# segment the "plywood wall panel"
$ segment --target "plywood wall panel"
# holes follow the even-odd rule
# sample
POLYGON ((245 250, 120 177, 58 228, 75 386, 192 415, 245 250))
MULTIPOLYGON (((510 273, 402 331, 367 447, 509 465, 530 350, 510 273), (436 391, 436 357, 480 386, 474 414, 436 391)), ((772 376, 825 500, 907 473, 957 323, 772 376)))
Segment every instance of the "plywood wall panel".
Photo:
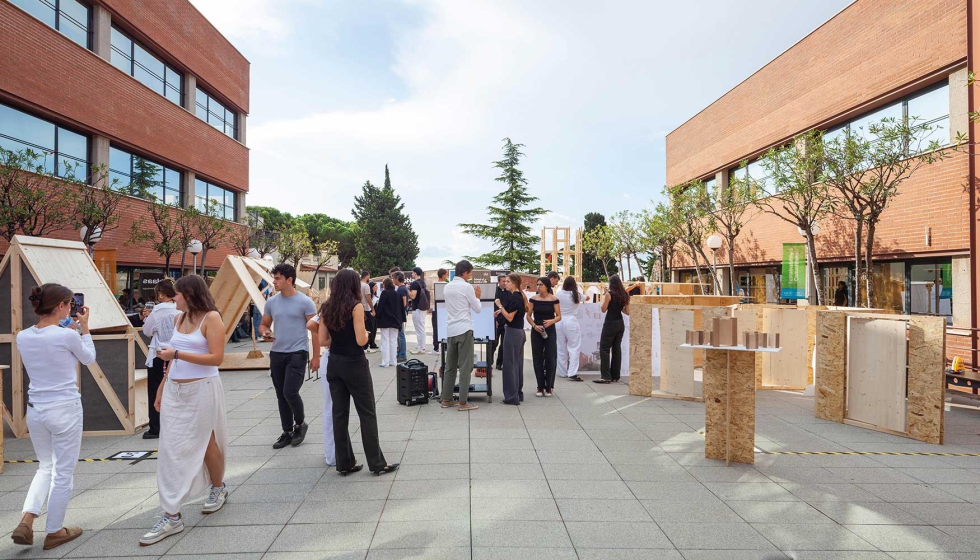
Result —
POLYGON ((704 373, 704 392, 706 429, 705 456, 711 459, 725 460, 730 454, 730 461, 754 465, 755 409, 755 380, 754 353, 719 350, 706 350, 704 373), (730 370, 731 399, 729 401, 729 366, 730 370), (727 409, 730 405, 730 426, 727 409))
POLYGON ((661 331, 661 371, 660 390, 669 394, 688 397, 696 397, 694 385, 694 350, 679 347, 685 342, 685 335, 688 330, 694 330, 694 310, 662 308, 659 310, 661 331))
POLYGON ((945 366, 944 348, 945 344, 945 319, 940 317, 912 316, 909 321, 910 327, 908 345, 908 407, 907 412, 908 434, 910 438, 930 443, 941 444, 944 438, 945 366))
POLYGON ((849 321, 847 367, 847 419, 898 432, 905 433, 907 429, 906 402, 906 335, 907 329, 905 321, 852 317, 849 321))
POLYGON ((644 304, 631 304, 629 340, 629 391, 630 395, 645 396, 652 396, 653 386, 651 356, 652 354, 652 340, 651 327, 652 306, 644 304))
POLYGON ((837 422, 844 422, 846 384, 846 314, 829 311, 816 311, 816 321, 817 343, 816 341, 817 365, 814 408, 816 418, 837 422))

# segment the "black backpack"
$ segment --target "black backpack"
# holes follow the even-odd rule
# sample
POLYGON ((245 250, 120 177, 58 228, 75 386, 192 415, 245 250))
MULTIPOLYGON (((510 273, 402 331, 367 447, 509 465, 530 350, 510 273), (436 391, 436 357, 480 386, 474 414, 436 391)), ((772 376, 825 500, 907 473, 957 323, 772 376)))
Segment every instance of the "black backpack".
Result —
POLYGON ((417 295, 417 299, 415 307, 416 309, 425 311, 429 310, 430 306, 430 300, 429 293, 425 285, 424 280, 418 280, 421 287, 417 295))

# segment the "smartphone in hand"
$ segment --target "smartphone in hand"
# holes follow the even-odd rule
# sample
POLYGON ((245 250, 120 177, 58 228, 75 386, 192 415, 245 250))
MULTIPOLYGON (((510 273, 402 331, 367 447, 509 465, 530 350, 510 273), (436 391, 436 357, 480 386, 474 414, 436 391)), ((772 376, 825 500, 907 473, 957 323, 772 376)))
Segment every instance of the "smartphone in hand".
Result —
POLYGON ((84 293, 74 293, 71 302, 70 317, 76 317, 79 309, 84 307, 84 293))

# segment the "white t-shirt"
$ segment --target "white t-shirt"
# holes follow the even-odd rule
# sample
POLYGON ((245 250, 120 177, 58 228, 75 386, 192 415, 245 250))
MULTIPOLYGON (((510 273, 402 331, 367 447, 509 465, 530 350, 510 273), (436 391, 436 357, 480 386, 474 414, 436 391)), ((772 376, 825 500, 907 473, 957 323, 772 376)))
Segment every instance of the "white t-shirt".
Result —
POLYGON ((81 335, 73 329, 53 325, 40 329, 34 326, 19 332, 16 337, 17 347, 29 378, 28 399, 30 403, 47 403, 80 398, 77 383, 77 362, 88 365, 95 361, 96 353, 91 334, 81 335))
POLYGON ((559 301, 562 318, 571 317, 577 317, 577 314, 580 307, 585 300, 585 296, 579 292, 579 303, 574 303, 573 294, 571 291, 561 290, 557 290, 556 295, 559 301))
POLYGON ((461 335, 474 329, 471 312, 479 313, 482 308, 480 300, 476 297, 474 287, 461 278, 457 277, 445 287, 444 292, 445 306, 447 314, 446 331, 447 338, 461 335))

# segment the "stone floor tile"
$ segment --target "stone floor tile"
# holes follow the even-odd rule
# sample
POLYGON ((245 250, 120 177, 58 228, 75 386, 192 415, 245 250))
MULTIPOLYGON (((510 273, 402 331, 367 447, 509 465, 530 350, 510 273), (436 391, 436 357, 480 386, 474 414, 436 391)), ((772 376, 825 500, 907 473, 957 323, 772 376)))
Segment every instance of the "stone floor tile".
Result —
MULTIPOLYGON (((470 560, 471 556, 469 547, 453 547, 451 548, 416 548, 394 549, 373 549, 367 552, 367 560, 470 560)), ((332 555, 329 560, 334 560, 332 555)))
POLYGON ((377 524, 377 528, 370 546, 370 550, 383 549, 446 548, 471 547, 470 522, 468 518, 464 520, 456 520, 421 523, 413 521, 404 521, 394 522, 382 521, 377 524))
POLYGON ((809 525, 789 524, 754 523, 751 525, 778 548, 783 551, 827 551, 840 550, 853 551, 868 550, 872 551, 877 550, 874 546, 847 529, 835 524, 815 524, 809 525))
POLYGON ((704 486, 725 502, 741 500, 754 501, 801 501, 798 497, 782 486, 775 483, 705 483, 704 486))
POLYGON ((544 480, 473 480, 469 485, 468 490, 472 498, 553 498, 552 492, 548 482, 544 480))
POLYGON ((632 499, 634 496, 627 485, 621 481, 591 481, 569 480, 554 480, 549 482, 554 498, 606 499, 632 499))
POLYGON ((472 499, 471 515, 473 520, 510 520, 543 521, 560 521, 569 519, 563 515, 559 515, 559 510, 553 498, 490 497, 492 498, 476 498, 472 499))
POLYGON ((472 547, 500 547, 505 543, 511 547, 530 548, 534 547, 549 548, 568 548, 572 546, 565 524, 559 521, 523 521, 501 520, 478 520, 474 519, 472 529, 472 547))
POLYGON ((508 465, 486 464, 476 464, 470 465, 469 476, 470 480, 545 480, 545 475, 540 464, 518 464, 508 465))
POLYGON ((242 525, 225 527, 194 527, 167 553, 182 554, 199 554, 203 552, 209 554, 220 554, 266 552, 284 527, 280 525, 257 525, 251 526, 242 525))
POLYGON ((285 526, 269 548, 269 552, 301 552, 367 550, 370 545, 378 523, 328 523, 312 525, 298 524, 285 526))
POLYGON ((620 522, 565 522, 571 541, 577 550, 588 548, 607 548, 611 549, 624 548, 665 549, 674 550, 673 545, 656 523, 620 522))
POLYGON ((290 524, 353 523, 375 523, 379 521, 386 502, 382 500, 358 500, 354 501, 306 501, 296 509, 294 514, 289 520, 290 524))
POLYGON ((469 498, 448 499, 433 497, 405 499, 388 499, 384 505, 384 510, 381 515, 381 520, 386 522, 409 521, 438 521, 470 519, 470 507, 469 498))
MULTIPOLYGON (((202 515, 202 519, 197 525, 202 526, 234 526, 239 525, 243 526, 260 525, 285 525, 293 516, 300 504, 295 502, 277 503, 235 503, 229 500, 218 513, 202 515)), ((185 517, 190 512, 184 512, 185 517)))
POLYGON ((648 522, 653 520, 651 516, 639 501, 634 499, 626 500, 604 500, 560 498, 556 500, 561 515, 561 519, 567 522, 590 521, 613 521, 636 522, 648 522))
POLYGON ((774 546, 748 523, 665 523, 657 522, 661 529, 667 536, 673 545, 679 549, 751 550, 775 550, 774 546))
POLYGON ((858 486, 882 500, 890 503, 931 502, 960 502, 965 501, 933 485, 921 484, 859 484, 858 486))
POLYGON ((474 547, 472 554, 472 560, 502 560, 509 559, 532 560, 575 560, 582 557, 577 555, 574 548, 522 548, 499 546, 494 547, 474 547))
POLYGON ((847 525, 848 529, 879 549, 888 552, 927 552, 931 551, 954 552, 977 552, 977 547, 933 527, 918 525, 847 525))
POLYGON ((245 485, 235 488, 229 495, 229 501, 240 503, 271 502, 303 502, 314 487, 314 483, 297 483, 295 484, 265 484, 245 485))
POLYGON ((465 479, 449 479, 447 480, 395 480, 388 495, 388 499, 438 498, 449 499, 465 498, 470 495, 470 481, 465 479))
POLYGON ((70 558, 87 558, 161 556, 167 552, 189 533, 190 528, 185 529, 182 533, 173 536, 151 546, 145 547, 139 546, 139 538, 148 531, 150 527, 143 529, 107 529, 95 532, 83 542, 68 553, 65 557, 70 558))

